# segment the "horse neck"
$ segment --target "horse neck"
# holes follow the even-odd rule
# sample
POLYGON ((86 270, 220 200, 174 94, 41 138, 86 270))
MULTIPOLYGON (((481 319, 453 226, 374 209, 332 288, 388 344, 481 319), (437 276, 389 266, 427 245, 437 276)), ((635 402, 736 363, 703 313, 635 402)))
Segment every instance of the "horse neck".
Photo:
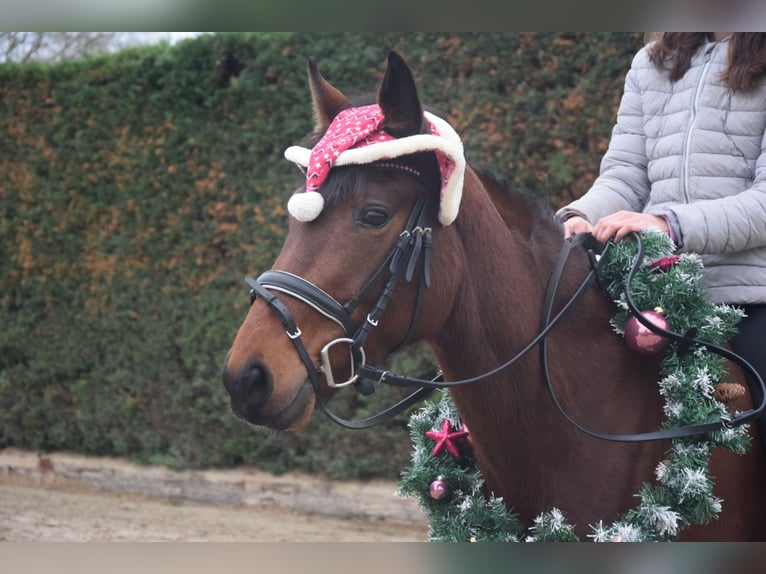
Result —
MULTIPOLYGON (((461 241, 459 262, 454 265, 461 268, 463 279, 449 319, 431 345, 447 380, 459 380, 473 377, 498 367, 525 347, 540 332, 543 303, 548 283, 564 237, 553 221, 529 212, 523 228, 506 224, 475 179, 467 174, 461 215, 455 223, 461 241), (540 221, 528 225, 533 218, 540 221)), ((499 425, 511 425, 515 434, 532 434, 543 425, 562 429, 562 419, 549 397, 541 375, 539 349, 535 346, 530 352, 496 375, 476 383, 455 388, 452 394, 459 411, 475 436, 496 433, 499 425)), ((557 337, 591 337, 590 323, 608 326, 611 311, 607 302, 594 288, 574 314, 576 318, 557 328, 557 337), (578 321, 587 328, 578 332, 575 327, 578 321)), ((572 252, 572 259, 562 279, 561 296, 557 298, 557 305, 568 298, 589 270, 585 252, 572 252)), ((557 448, 565 448, 572 434, 571 427, 563 427, 562 436, 556 438, 557 448)), ((575 387, 562 389, 562 396, 579 392, 575 387)), ((518 448, 535 448, 528 442, 518 448)))
MULTIPOLYGON (((453 225, 459 238, 456 245, 449 245, 449 262, 440 263, 458 271, 460 284, 447 324, 440 329, 440 335, 432 341, 435 351, 446 359, 440 364, 444 370, 464 378, 475 374, 480 362, 485 370, 495 367, 520 349, 539 332, 543 300, 549 279, 563 240, 563 235, 553 222, 536 213, 514 214, 512 221, 502 217, 476 176, 469 170, 466 174, 466 183, 460 216, 453 225), (515 220, 524 221, 523 227, 516 224, 515 220)), ((579 260, 576 265, 582 269, 583 263, 579 260)), ((523 209, 528 209, 531 204, 525 203, 523 209)))
MULTIPOLYGON (((485 481, 485 490, 510 501, 527 526, 540 511, 563 504, 573 522, 583 527, 605 513, 628 509, 640 484, 651 479, 651 472, 663 449, 659 442, 630 446, 598 440, 576 430, 561 414, 549 394, 542 372, 539 345, 493 377, 451 389, 451 395, 463 422, 469 427, 475 455, 485 481), (619 488, 600 483, 596 499, 582 497, 594 487, 593 476, 610 477, 619 488)), ((564 237, 553 221, 542 218, 538 212, 528 212, 523 225, 506 224, 473 176, 467 176, 461 214, 455 223, 459 245, 449 245, 451 271, 459 273, 459 287, 448 318, 430 342, 447 381, 471 378, 500 366, 526 346, 539 333, 546 290, 564 237)), ((610 302, 594 284, 548 336, 550 379, 562 408, 576 421, 601 433, 624 434, 659 428, 662 410, 656 383, 659 374, 658 361, 641 357, 631 352, 608 324, 614 310, 610 302)), ((571 296, 590 270, 586 251, 573 248, 553 308, 553 316, 571 296)))

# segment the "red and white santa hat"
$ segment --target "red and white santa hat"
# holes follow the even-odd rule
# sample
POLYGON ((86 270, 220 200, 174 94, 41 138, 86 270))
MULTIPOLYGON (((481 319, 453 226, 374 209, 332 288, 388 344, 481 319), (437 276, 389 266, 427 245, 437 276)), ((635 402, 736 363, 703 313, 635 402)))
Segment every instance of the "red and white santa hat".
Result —
POLYGON ((418 134, 396 139, 381 128, 385 117, 377 104, 345 109, 336 116, 319 142, 311 149, 293 145, 284 152, 285 157, 306 170, 306 191, 294 194, 288 202, 288 212, 296 219, 303 222, 311 221, 318 217, 324 207, 324 201, 319 189, 333 166, 361 165, 423 151, 432 151, 436 153, 442 180, 440 200, 439 221, 444 225, 450 225, 457 216, 462 194, 465 164, 462 142, 456 132, 447 122, 428 112, 423 113, 431 134, 418 134))

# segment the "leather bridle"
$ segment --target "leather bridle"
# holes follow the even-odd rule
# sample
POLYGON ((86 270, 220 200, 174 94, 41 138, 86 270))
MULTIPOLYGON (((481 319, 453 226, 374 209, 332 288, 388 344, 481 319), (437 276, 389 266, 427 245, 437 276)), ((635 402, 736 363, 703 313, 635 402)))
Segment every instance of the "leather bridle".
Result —
POLYGON ((407 333, 397 349, 408 343, 419 317, 425 289, 430 285, 430 260, 433 232, 427 225, 427 195, 415 203, 404 229, 382 264, 369 280, 358 296, 343 304, 309 281, 285 271, 268 270, 255 279, 249 276, 244 279, 251 288, 251 305, 257 297, 262 297, 278 317, 304 365, 318 401, 317 407, 336 423, 349 429, 365 429, 387 421, 423 399, 435 389, 445 389, 474 383, 500 373, 539 344, 544 378, 551 398, 562 416, 582 432, 599 439, 620 442, 632 442, 662 440, 710 433, 737 426, 759 417, 766 408, 766 386, 756 370, 740 356, 726 349, 694 338, 693 330, 684 334, 673 333, 655 325, 643 317, 630 296, 631 282, 643 259, 643 249, 639 234, 632 234, 639 245, 635 261, 628 275, 625 292, 628 305, 636 318, 650 330, 688 347, 701 346, 738 364, 761 388, 762 401, 757 408, 714 422, 658 430, 653 432, 624 435, 603 434, 592 431, 572 419, 560 405, 550 379, 547 358, 547 335, 581 297, 598 277, 612 243, 607 243, 599 257, 590 249, 591 269, 576 291, 556 315, 550 316, 559 281, 573 247, 581 243, 584 235, 576 236, 564 242, 546 292, 540 331, 525 347, 503 364, 487 372, 472 378, 446 382, 440 375, 430 380, 401 376, 366 364, 364 345, 372 329, 377 326, 402 275, 410 282, 419 266, 417 297, 407 333), (368 419, 353 421, 336 416, 329 408, 327 400, 321 400, 321 378, 323 374, 329 387, 338 388, 353 385, 366 396, 374 392, 374 382, 418 389, 397 403, 368 419), (301 338, 302 334, 290 311, 272 291, 283 293, 302 301, 343 328, 344 336, 328 342, 320 352, 320 364, 315 365, 301 338), (328 353, 335 345, 349 345, 350 375, 343 381, 336 381, 328 353), (385 278, 385 283, 376 303, 360 325, 351 316, 359 305, 385 278))
MULTIPOLYGON (((370 333, 378 324, 393 294, 399 280, 403 275, 406 282, 411 282, 419 269, 416 299, 409 327, 397 349, 406 345, 410 340, 418 320, 426 288, 430 285, 430 262, 433 230, 427 224, 427 208, 429 194, 424 194, 415 203, 404 227, 393 247, 375 273, 370 278, 357 296, 343 304, 310 281, 285 271, 275 270, 266 271, 256 279, 249 276, 244 279, 251 289, 251 304, 260 296, 277 315, 305 367, 318 401, 317 408, 341 426, 358 429, 371 427, 391 418, 422 399, 434 389, 417 391, 383 412, 362 421, 350 421, 337 416, 329 408, 327 400, 321 400, 321 378, 323 374, 328 387, 337 388, 353 385, 365 396, 374 393, 374 382, 361 371, 366 368, 364 345, 370 333), (304 302, 342 328, 343 336, 330 341, 321 349, 319 365, 315 365, 302 340, 302 333, 289 309, 282 303, 274 292, 282 293, 304 302), (348 345, 350 369, 349 376, 338 381, 330 360, 330 350, 339 345, 348 345), (383 287, 376 301, 360 325, 352 317, 356 309, 383 282, 383 287)), ((415 178, 425 186, 418 171, 404 165, 400 171, 415 178)), ((388 168, 397 167, 389 163, 388 168)))

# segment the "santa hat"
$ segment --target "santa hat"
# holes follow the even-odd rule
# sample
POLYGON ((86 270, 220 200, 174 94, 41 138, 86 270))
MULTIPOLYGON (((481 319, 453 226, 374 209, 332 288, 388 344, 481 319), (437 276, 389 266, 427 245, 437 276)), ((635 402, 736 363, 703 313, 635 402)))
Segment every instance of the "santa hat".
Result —
POLYGON ((314 220, 322 212, 324 201, 319 189, 333 166, 361 165, 423 151, 432 151, 436 153, 441 175, 441 184, 439 221, 444 225, 450 225, 457 217, 462 193, 465 164, 462 142, 456 132, 447 122, 428 112, 424 112, 424 118, 430 130, 430 134, 418 134, 397 139, 383 130, 384 117, 379 105, 372 105, 345 109, 336 116, 319 142, 311 149, 293 145, 284 152, 285 157, 306 170, 306 191, 293 194, 288 203, 288 212, 299 221, 305 222, 314 220))

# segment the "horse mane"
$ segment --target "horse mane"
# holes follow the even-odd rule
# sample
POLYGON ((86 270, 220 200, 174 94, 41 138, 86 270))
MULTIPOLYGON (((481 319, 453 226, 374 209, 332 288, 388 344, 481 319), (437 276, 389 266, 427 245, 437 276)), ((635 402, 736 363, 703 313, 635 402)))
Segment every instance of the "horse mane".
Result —
POLYGON ((516 186, 507 178, 487 167, 479 165, 470 165, 485 188, 493 204, 509 228, 520 232, 526 237, 531 238, 538 232, 545 232, 549 233, 554 229, 560 229, 559 225, 554 218, 554 211, 550 204, 539 196, 516 186))

